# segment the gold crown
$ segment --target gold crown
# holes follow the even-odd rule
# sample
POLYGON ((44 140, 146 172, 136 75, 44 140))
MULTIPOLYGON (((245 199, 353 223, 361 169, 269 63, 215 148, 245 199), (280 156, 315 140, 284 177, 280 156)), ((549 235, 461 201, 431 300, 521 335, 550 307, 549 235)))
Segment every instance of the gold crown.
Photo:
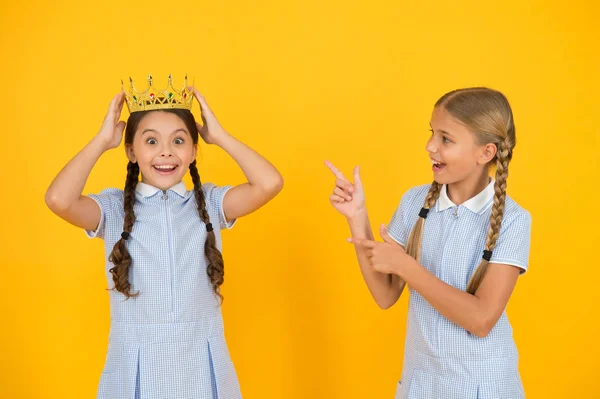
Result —
POLYGON ((145 91, 139 92, 134 86, 133 81, 130 76, 130 89, 126 91, 122 82, 122 89, 125 94, 127 105, 130 113, 141 111, 178 108, 191 110, 193 99, 193 90, 187 86, 187 76, 185 76, 184 85, 182 89, 178 90, 173 87, 171 74, 169 75, 167 89, 160 90, 152 86, 152 76, 148 75, 148 86, 145 91))

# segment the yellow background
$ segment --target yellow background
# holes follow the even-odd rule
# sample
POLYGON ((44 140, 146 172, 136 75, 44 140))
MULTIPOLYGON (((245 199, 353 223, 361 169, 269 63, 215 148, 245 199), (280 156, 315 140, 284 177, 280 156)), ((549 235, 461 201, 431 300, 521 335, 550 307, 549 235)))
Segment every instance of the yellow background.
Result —
MULTIPOLYGON (((194 1, 98 2, 21 0, 0 5, 2 152, 1 306, 0 353, 0 398, 94 398, 106 351, 109 317, 101 240, 87 240, 82 232, 56 218, 44 205, 44 191, 58 170, 97 133, 111 97, 120 89, 120 78, 135 77, 141 87, 148 72, 160 86, 172 72, 178 85, 187 71, 207 98, 225 128, 274 162, 286 179, 285 189, 271 204, 244 219, 224 237, 226 273, 224 313, 228 343, 246 399, 293 398, 392 398, 402 366, 407 298, 386 312, 377 308, 361 278, 344 220, 327 203, 334 180, 322 161, 329 158, 349 175, 354 164, 361 164, 372 224, 387 223, 404 191, 433 179, 425 147, 432 104, 445 92, 458 87, 485 85, 500 89, 509 97, 515 113, 518 142, 510 169, 509 195, 533 214, 530 272, 520 279, 508 308, 521 358, 520 368, 528 398, 599 398, 600 357, 598 237, 598 140, 599 6, 592 1, 509 0, 504 2, 458 1, 194 1)), ((243 182, 243 176, 233 161, 219 148, 202 146, 200 168, 202 179, 220 184, 243 182)), ((126 160, 121 149, 103 155, 89 179, 86 193, 124 184, 126 160)))

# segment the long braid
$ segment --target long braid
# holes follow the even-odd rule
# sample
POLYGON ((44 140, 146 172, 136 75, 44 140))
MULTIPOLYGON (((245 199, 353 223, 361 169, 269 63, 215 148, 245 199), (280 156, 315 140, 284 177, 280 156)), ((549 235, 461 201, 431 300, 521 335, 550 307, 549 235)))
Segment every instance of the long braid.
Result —
MULTIPOLYGON (((422 238, 426 213, 424 217, 419 217, 416 222, 410 234, 406 249, 406 253, 415 259, 420 263, 421 248, 422 238)), ((442 185, 434 181, 431 186, 425 200, 423 208, 427 210, 427 212, 432 208, 439 197, 442 185)))
MULTIPOLYGON (((207 229, 207 237, 205 243, 205 254, 208 260, 207 269, 207 274, 213 287, 214 293, 219 297, 222 302, 223 296, 220 292, 220 287, 224 281, 224 263, 222 255, 218 249, 216 243, 216 237, 214 231, 207 229)), ((209 215, 206 209, 205 197, 202 188, 199 174, 195 160, 189 165, 190 173, 194 186, 194 192, 200 218, 207 226, 211 223, 209 215)))
MULTIPOLYGON (((137 296, 139 292, 132 293, 130 290, 131 286, 129 282, 129 270, 131 266, 132 260, 126 245, 126 240, 122 237, 116 242, 110 255, 108 260, 115 265, 109 271, 112 275, 114 283, 114 289, 124 294, 128 298, 137 296)), ((135 202, 135 188, 138 182, 139 174, 139 165, 136 163, 129 162, 127 166, 127 175, 124 193, 124 207, 125 215, 123 229, 124 234, 131 233, 135 220, 135 216, 133 207, 135 202)))
MULTIPOLYGON (((485 250, 490 253, 494 250, 500 231, 505 208, 506 192, 508 173, 508 167, 512 153, 506 140, 498 144, 498 149, 496 163, 496 170, 494 190, 495 191, 494 202, 490 219, 490 225, 487 236, 485 250)), ((483 258, 477 267, 468 284, 467 292, 473 294, 476 292, 487 270, 489 261, 483 258)))

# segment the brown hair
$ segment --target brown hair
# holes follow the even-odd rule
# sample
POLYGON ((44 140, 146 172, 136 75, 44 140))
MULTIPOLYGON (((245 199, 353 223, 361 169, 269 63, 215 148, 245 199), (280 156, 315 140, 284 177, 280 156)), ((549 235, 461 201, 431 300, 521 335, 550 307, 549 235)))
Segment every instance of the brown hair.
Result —
MULTIPOLYGON (((115 265, 109 270, 113 277, 114 289, 122 293, 128 298, 137 296, 139 292, 130 292, 129 273, 132 259, 127 249, 126 239, 120 238, 115 244, 108 260, 115 265)), ((222 296, 219 289, 224 280, 224 264, 222 255, 217 247, 215 232, 207 228, 207 236, 204 246, 205 255, 208 260, 207 267, 207 272, 215 294, 222 300, 222 296)), ((190 111, 181 109, 167 109, 158 111, 143 111, 131 113, 127 122, 125 133, 125 145, 131 145, 140 122, 149 112, 168 112, 177 115, 185 124, 195 146, 198 142, 198 132, 194 116, 190 111)), ((139 167, 137 163, 129 162, 127 166, 127 175, 124 192, 124 207, 125 215, 123 227, 123 232, 131 233, 135 220, 134 208, 135 198, 135 188, 138 182, 139 174, 139 167)), ((190 172, 194 185, 194 195, 197 203, 199 218, 207 225, 211 222, 206 207, 206 202, 195 159, 189 166, 190 172)))
MULTIPOLYGON (((484 250, 491 254, 495 246, 499 234, 504 213, 508 172, 508 167, 516 142, 515 127, 511 108, 505 96, 498 91, 482 87, 455 90, 445 94, 436 102, 435 107, 442 107, 463 124, 473 133, 478 144, 482 145, 492 143, 497 146, 496 156, 489 163, 495 163, 496 169, 494 190, 495 194, 488 232, 484 250)), ((420 261, 422 235, 425 218, 420 216, 412 229, 407 245, 406 252, 418 261, 420 261)), ((467 288, 467 293, 474 294, 477 290, 487 269, 488 261, 483 257, 470 279, 467 288)), ((425 199, 424 208, 429 209, 434 205, 440 195, 441 185, 434 180, 425 199)))

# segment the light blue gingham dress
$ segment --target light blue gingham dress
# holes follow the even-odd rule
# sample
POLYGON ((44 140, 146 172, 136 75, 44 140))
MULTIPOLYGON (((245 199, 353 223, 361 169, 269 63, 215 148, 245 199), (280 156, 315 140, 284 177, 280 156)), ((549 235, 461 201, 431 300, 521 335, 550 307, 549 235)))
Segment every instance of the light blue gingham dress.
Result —
MULTIPOLYGON (((139 291, 139 296, 125 300, 124 295, 117 291, 109 291, 111 318, 108 352, 97 395, 98 399, 237 399, 241 396, 237 378, 224 337, 221 309, 207 276, 204 249, 206 227, 199 217, 194 192, 186 190, 184 183, 180 183, 165 192, 143 183, 138 183, 134 208, 136 219, 127 246, 132 258, 129 280, 133 292, 139 291)), ((87 231, 90 237, 104 238, 106 263, 105 272, 109 287, 114 286, 109 270, 113 265, 108 258, 123 229, 123 190, 110 188, 90 197, 99 204, 102 214, 100 224, 96 231, 87 231)), ((233 222, 227 223, 222 208, 223 196, 230 187, 218 187, 212 184, 204 184, 202 188, 206 199, 206 206, 216 236, 217 246, 221 249, 221 228, 232 228, 233 222)))
MULTIPOLYGON (((521 399, 525 397, 518 369, 518 354, 509 321, 505 311, 487 337, 479 338, 444 317, 417 292, 411 289, 407 322, 404 361, 401 380, 398 384, 395 399, 521 399)), ((493 203, 494 189, 493 179, 486 189, 470 200, 458 206, 451 202, 444 184, 439 198, 425 220, 422 245, 421 264, 440 279, 461 290, 466 290, 469 279, 482 257, 493 203)), ((513 265, 520 268, 522 273, 527 270, 529 256, 531 215, 507 196, 503 222, 491 262, 513 265)), ((388 234, 404 246, 421 210, 430 185, 414 187, 404 195, 388 227, 388 234)))

